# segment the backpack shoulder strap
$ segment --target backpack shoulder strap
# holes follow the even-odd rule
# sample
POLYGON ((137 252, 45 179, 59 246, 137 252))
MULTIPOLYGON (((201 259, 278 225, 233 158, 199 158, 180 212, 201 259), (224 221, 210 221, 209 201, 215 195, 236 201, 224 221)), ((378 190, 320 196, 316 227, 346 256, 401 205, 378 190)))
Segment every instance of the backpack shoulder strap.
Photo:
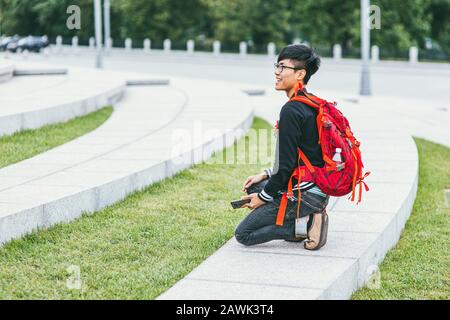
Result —
POLYGON ((322 107, 326 102, 326 101, 320 98, 306 92, 306 91, 301 83, 298 83, 295 89, 295 93, 294 96, 288 101, 297 101, 303 103, 316 109, 318 109, 322 107))

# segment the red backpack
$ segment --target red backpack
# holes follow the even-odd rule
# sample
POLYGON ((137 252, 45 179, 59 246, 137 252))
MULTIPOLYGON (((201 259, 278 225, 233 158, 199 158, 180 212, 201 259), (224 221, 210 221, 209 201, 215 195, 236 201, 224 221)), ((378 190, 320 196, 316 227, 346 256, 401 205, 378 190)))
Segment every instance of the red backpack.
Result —
MULTIPOLYGON (((325 164, 322 168, 312 165, 304 153, 298 147, 298 166, 294 171, 289 180, 287 191, 283 195, 277 217, 276 224, 280 226, 283 225, 284 218, 288 199, 293 197, 293 192, 292 179, 296 178, 299 184, 305 181, 314 183, 327 195, 338 197, 351 193, 350 199, 354 202, 355 198, 356 187, 359 185, 359 192, 357 204, 361 201, 363 184, 367 192, 369 189, 367 185, 363 180, 371 173, 369 171, 363 175, 363 166, 360 149, 359 151, 360 142, 356 140, 350 128, 348 121, 336 107, 336 103, 332 103, 307 93, 303 90, 303 86, 299 83, 295 91, 297 94, 289 101, 299 101, 317 110, 317 116, 316 120, 318 129, 319 140, 325 164), (332 160, 337 148, 341 149, 342 163, 337 163, 332 160), (300 159, 302 160, 305 165, 300 165, 300 159)), ((297 218, 299 218, 301 194, 299 189, 297 212, 297 218)))

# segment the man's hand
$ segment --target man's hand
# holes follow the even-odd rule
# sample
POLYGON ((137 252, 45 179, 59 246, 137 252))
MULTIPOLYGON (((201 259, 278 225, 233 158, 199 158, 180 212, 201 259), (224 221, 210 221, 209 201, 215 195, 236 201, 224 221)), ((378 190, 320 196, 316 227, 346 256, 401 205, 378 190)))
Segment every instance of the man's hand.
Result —
POLYGON ((244 196, 241 197, 242 200, 251 199, 251 202, 243 205, 242 208, 249 208, 253 210, 267 203, 265 202, 259 198, 257 193, 252 193, 252 194, 244 196))
POLYGON ((244 182, 242 191, 245 192, 246 192, 248 188, 254 184, 256 184, 266 179, 267 179, 267 175, 265 172, 257 175, 251 176, 248 177, 244 182))

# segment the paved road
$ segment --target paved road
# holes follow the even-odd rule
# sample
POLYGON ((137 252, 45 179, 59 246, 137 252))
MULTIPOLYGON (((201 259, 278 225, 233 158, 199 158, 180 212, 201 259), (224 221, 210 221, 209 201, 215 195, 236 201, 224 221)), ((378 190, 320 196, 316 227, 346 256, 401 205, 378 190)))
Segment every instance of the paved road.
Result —
MULTIPOLYGON (((176 53, 168 55, 157 53, 146 54, 139 52, 128 53, 117 51, 104 59, 106 68, 115 70, 164 74, 170 76, 183 76, 215 80, 227 80, 251 83, 257 85, 268 86, 273 84, 273 65, 274 60, 266 57, 254 56, 247 58, 240 58, 236 55, 225 55, 221 57, 215 57, 209 54, 200 53, 192 55, 176 53)), ((433 64, 427 63, 411 66, 406 63, 392 62, 383 62, 372 67, 372 79, 373 94, 377 95, 423 99, 430 97, 435 101, 450 109, 450 64, 433 64)), ((357 96, 359 91, 360 75, 360 63, 355 60, 346 60, 342 62, 335 62, 329 59, 324 59, 320 72, 311 79, 310 86, 310 91, 342 92, 357 96)), ((60 63, 82 66, 93 66, 95 61, 93 53, 83 52, 80 56, 69 55, 52 55, 49 60, 60 63)), ((47 60, 41 56, 30 55, 29 60, 47 60)))
MULTIPOLYGON (((450 64, 422 63, 412 66, 405 62, 382 62, 372 66, 372 76, 373 98, 370 103, 386 116, 386 120, 406 129, 415 136, 423 137, 435 142, 450 146, 450 64)), ((249 56, 243 59, 237 55, 223 55, 219 57, 204 53, 189 55, 183 52, 164 54, 160 52, 144 53, 140 51, 126 52, 116 49, 110 56, 105 57, 104 65, 107 70, 129 71, 146 74, 159 74, 165 77, 177 76, 213 80, 220 80, 247 83, 256 87, 269 88, 274 86, 273 64, 274 60, 265 56, 249 56)), ((359 100, 360 64, 358 60, 347 60, 336 62, 330 59, 324 59, 321 69, 312 79, 309 86, 310 91, 326 98, 345 97, 354 101, 359 100)), ((82 49, 81 55, 76 56, 72 54, 52 55, 46 58, 41 55, 32 54, 27 58, 32 61, 46 61, 51 63, 78 66, 93 67, 95 59, 94 53, 82 49)), ((23 60, 19 55, 12 59, 23 60)))

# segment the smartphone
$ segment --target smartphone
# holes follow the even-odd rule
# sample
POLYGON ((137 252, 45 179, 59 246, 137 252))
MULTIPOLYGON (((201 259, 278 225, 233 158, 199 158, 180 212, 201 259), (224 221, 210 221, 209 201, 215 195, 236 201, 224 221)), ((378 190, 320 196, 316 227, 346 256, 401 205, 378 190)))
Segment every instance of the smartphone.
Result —
POLYGON ((249 203, 252 201, 249 199, 246 200, 242 200, 232 201, 231 204, 233 208, 233 209, 237 209, 241 208, 244 204, 249 203))

